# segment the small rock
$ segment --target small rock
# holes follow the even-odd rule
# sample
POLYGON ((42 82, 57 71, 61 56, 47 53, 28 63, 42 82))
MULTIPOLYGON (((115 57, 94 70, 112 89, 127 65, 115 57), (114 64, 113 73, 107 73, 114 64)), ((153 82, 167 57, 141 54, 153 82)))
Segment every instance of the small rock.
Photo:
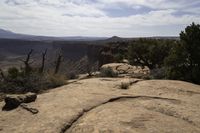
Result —
POLYGON ((11 110, 18 107, 21 103, 27 103, 34 102, 36 100, 37 96, 37 94, 33 93, 28 93, 24 94, 20 94, 16 95, 18 94, 12 95, 7 95, 4 100, 5 102, 5 107, 4 105, 3 110, 11 110))
POLYGON ((123 59, 122 63, 130 64, 128 63, 130 62, 126 59, 123 59))

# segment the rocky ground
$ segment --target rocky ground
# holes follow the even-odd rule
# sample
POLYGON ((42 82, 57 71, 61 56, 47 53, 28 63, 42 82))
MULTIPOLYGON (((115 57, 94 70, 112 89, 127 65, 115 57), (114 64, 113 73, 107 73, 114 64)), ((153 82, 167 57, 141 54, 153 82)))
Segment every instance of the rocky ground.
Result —
POLYGON ((126 63, 109 63, 111 64, 106 64, 101 67, 101 71, 104 71, 109 68, 115 73, 117 73, 119 77, 132 77, 137 78, 135 77, 139 78, 138 77, 142 78, 143 77, 147 77, 150 72, 149 68, 145 67, 144 68, 140 66, 133 66, 126 63))
MULTIPOLYGON (((72 82, 69 84, 49 91, 43 94, 38 95, 36 101, 27 104, 28 107, 40 111, 36 114, 34 114, 20 106, 14 110, 8 111, 0 111, 0 133, 200 133, 200 86, 189 83, 179 81, 161 80, 143 80, 131 78, 90 78, 72 82), (121 84, 124 83, 131 84, 127 89, 121 89, 121 84)), ((4 106, 5 102, 0 102, 0 108, 4 106)))

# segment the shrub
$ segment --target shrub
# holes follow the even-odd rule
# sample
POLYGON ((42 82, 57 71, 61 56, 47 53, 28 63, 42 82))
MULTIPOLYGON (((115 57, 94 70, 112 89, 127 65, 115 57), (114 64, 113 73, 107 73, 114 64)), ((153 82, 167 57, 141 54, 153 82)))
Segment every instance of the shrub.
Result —
POLYGON ((57 75, 59 74, 56 75, 52 74, 48 74, 47 77, 47 81, 49 81, 49 88, 59 87, 60 86, 66 84, 66 79, 64 75, 57 75))
POLYGON ((67 74, 67 79, 77 79, 78 77, 76 73, 75 72, 71 72, 67 74))
POLYGON ((108 67, 109 68, 105 68, 101 70, 100 76, 103 77, 117 77, 118 75, 118 73, 113 71, 112 68, 108 67))
POLYGON ((8 78, 14 79, 18 77, 19 73, 20 74, 18 69, 15 67, 11 67, 13 68, 9 68, 8 71, 8 78))
POLYGON ((150 78, 153 79, 165 79, 165 74, 166 76, 165 72, 165 68, 163 66, 162 68, 158 68, 156 69, 150 70, 150 78))
POLYGON ((119 63, 123 62, 124 57, 123 54, 119 53, 115 55, 114 54, 114 58, 115 62, 119 62, 119 63))
POLYGON ((164 61, 163 61, 169 54, 169 52, 171 48, 175 41, 166 40, 148 39, 139 39, 139 40, 131 42, 128 49, 128 55, 129 61, 131 65, 141 66, 145 67, 146 66, 151 69, 160 68, 164 65, 164 61))
POLYGON ((4 97, 5 99, 5 94, 1 93, 0 94, 0 102, 3 101, 4 97))
POLYGON ((199 80, 200 74, 200 59, 199 61, 200 55, 200 37, 199 39, 200 33, 200 25, 198 24, 192 23, 191 25, 186 27, 185 30, 180 33, 180 43, 176 44, 171 50, 169 56, 165 59, 165 63, 166 73, 167 78, 174 79, 189 81, 195 83, 200 84, 200 78, 199 80))
POLYGON ((48 73, 43 73, 43 74, 36 72, 32 72, 28 74, 29 75, 24 74, 24 71, 20 71, 16 68, 10 68, 12 69, 8 69, 8 73, 5 75, 5 79, 1 80, 0 83, 0 92, 9 93, 20 93, 33 92, 38 93, 44 90, 45 90, 57 87, 65 84, 66 82, 66 80, 64 76, 60 75, 55 75, 48 73))
POLYGON ((125 90, 129 88, 130 84, 131 83, 123 82, 122 82, 120 86, 120 89, 124 89, 125 90))

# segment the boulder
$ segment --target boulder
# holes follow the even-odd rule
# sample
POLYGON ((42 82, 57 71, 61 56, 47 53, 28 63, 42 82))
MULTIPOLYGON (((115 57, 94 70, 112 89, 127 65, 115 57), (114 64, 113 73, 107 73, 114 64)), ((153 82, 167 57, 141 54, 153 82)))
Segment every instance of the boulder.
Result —
MULTIPOLYGON (((21 104, 19 108, 8 112, 6 111, 0 111, 0 133, 136 133, 200 133, 200 86, 198 85, 180 81, 166 80, 140 80, 132 78, 91 78, 80 80, 55 89, 52 89, 45 93, 40 94, 35 102, 29 103, 28 106, 21 104), (125 83, 130 83, 129 89, 118 89, 122 82, 125 83)), ((0 102, 0 108, 5 104, 0 102)))
POLYGON ((37 94, 33 93, 27 93, 25 94, 21 94, 7 95, 4 100, 5 102, 5 107, 4 105, 3 110, 10 110, 16 108, 22 103, 27 103, 34 102, 36 100, 37 96, 37 94))
POLYGON ((130 75, 134 77, 139 75, 142 76, 148 75, 150 72, 149 68, 148 67, 144 67, 144 68, 140 66, 133 66, 126 63, 109 63, 111 64, 106 64, 101 67, 101 71, 105 71, 103 70, 110 68, 108 69, 112 69, 113 72, 117 73, 123 75, 121 74, 126 74, 130 75))

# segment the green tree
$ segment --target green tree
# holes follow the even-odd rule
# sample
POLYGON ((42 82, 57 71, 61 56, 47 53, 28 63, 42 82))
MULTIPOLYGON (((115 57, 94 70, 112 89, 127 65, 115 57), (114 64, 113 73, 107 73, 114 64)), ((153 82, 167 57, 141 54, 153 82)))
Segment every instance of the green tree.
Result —
POLYGON ((166 58, 165 62, 167 73, 167 77, 173 79, 179 79, 189 81, 196 83, 200 83, 200 78, 199 80, 200 74, 200 25, 198 24, 192 23, 192 24, 186 27, 185 30, 180 33, 180 44, 175 45, 173 49, 171 50, 170 55, 166 58))
POLYGON ((200 64, 200 25, 198 24, 192 23, 191 25, 186 27, 185 31, 182 31, 180 34, 180 38, 187 53, 188 67, 189 67, 190 79, 194 82, 199 82, 197 78, 196 80, 196 74, 199 74, 200 64))
POLYGON ((169 57, 165 58, 165 64, 166 78, 173 79, 178 79, 182 80, 186 79, 184 78, 187 72, 187 54, 183 46, 180 42, 177 42, 170 51, 169 57))
POLYGON ((147 66, 151 69, 160 68, 163 66, 165 57, 167 57, 171 48, 171 44, 175 43, 173 42, 175 41, 166 40, 148 39, 140 39, 137 41, 135 41, 131 43, 128 49, 129 50, 128 53, 129 60, 131 65, 147 66))

